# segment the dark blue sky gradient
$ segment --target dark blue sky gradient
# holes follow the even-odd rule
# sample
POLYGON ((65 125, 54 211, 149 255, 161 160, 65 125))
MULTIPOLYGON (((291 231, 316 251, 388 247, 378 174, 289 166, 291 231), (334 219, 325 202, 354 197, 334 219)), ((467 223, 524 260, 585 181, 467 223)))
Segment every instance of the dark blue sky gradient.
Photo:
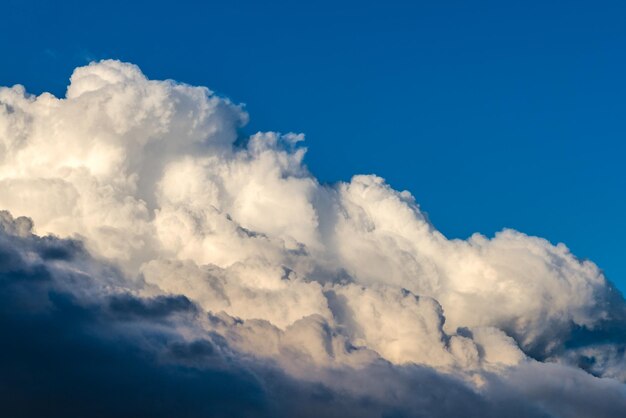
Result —
POLYGON ((594 260, 621 289, 626 291, 626 144, 626 2, 536 1, 340 2, 336 1, 294 2, 226 1, 220 2, 156 1, 60 2, 4 0, 0 6, 0 85, 24 84, 33 93, 49 91, 62 96, 73 68, 101 58, 116 58, 138 64, 150 78, 168 78, 205 86, 246 105, 252 120, 246 131, 266 130, 305 132, 310 150, 307 159, 311 171, 324 181, 348 180, 355 173, 375 173, 387 179, 394 188, 410 190, 434 223, 446 236, 464 238, 476 231, 490 235, 506 226, 568 245, 576 255, 594 260))

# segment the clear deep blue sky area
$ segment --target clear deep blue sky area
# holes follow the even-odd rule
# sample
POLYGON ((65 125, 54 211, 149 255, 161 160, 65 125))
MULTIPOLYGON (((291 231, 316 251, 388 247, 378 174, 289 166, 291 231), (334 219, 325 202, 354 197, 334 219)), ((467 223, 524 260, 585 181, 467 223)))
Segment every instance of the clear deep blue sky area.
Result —
POLYGON ((626 57, 626 2, 580 1, 355 1, 275 2, 253 1, 109 1, 105 2, 2 0, 0 4, 0 85, 24 84, 31 93, 49 91, 62 96, 73 68, 96 59, 115 58, 136 63, 151 78, 167 78, 207 87, 246 105, 252 119, 247 131, 265 130, 304 132, 309 146, 308 167, 323 181, 347 180, 355 173, 375 173, 385 178, 394 188, 410 190, 434 223, 446 236, 464 238, 476 231, 489 235, 508 227, 567 244, 577 256, 594 260, 621 289, 626 290, 626 57))

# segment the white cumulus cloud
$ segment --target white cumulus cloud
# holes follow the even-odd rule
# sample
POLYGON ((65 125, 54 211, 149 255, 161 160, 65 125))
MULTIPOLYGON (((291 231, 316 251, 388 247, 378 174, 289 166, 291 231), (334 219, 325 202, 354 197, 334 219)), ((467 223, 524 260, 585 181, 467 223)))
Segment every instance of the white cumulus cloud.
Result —
MULTIPOLYGON (((355 399, 367 396, 386 404, 394 399, 409 403, 401 383, 421 381, 427 373, 461 391, 458 396, 477 396, 496 411, 501 403, 524 404, 533 414, 551 416, 609 416, 626 405, 624 353, 626 322, 626 304, 594 263, 576 258, 565 246, 507 229, 490 239, 477 233, 467 240, 449 240, 432 225, 409 192, 393 190, 380 176, 356 174, 349 183, 321 184, 304 166, 303 135, 260 132, 243 141, 235 141, 248 116, 242 107, 206 89, 170 81, 148 80, 135 65, 106 59, 74 70, 65 98, 29 95, 22 86, 0 88, 0 208, 22 218, 15 220, 4 211, 4 233, 26 238, 51 235, 61 242, 79 243, 94 258, 79 265, 96 285, 64 280, 62 288, 81 299, 95 293, 114 295, 126 292, 148 300, 182 294, 200 313, 174 321, 169 331, 188 340, 218 335, 239 356, 270 362, 295 381, 327 385, 328 391, 355 399), (590 390, 564 387, 556 374, 590 390), (384 389, 355 380, 382 378, 384 389), (584 403, 587 396, 590 403, 577 409, 564 405, 572 400, 584 403), (614 401, 610 409, 599 400, 604 394, 614 401), (115 270, 115 285, 102 273, 115 270)), ((132 302, 143 312, 159 311, 147 302, 132 302)), ((52 270, 60 268, 58 261, 44 261, 52 270)), ((17 252, 27 259, 27 249, 17 252)))

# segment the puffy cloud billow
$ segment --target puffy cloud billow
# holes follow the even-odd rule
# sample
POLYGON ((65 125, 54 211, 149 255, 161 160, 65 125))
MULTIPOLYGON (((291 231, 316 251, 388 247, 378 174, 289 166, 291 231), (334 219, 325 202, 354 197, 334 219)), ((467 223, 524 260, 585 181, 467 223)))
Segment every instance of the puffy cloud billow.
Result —
POLYGON ((303 135, 265 132, 241 139, 239 130, 249 119, 243 108, 203 87, 147 79, 135 65, 108 60, 75 69, 65 98, 28 94, 22 86, 0 88, 0 371, 0 400, 8 416, 149 416, 562 417, 618 417, 626 415, 626 306, 622 296, 592 262, 578 259, 564 246, 508 229, 490 239, 477 233, 466 240, 449 240, 436 230, 408 191, 395 191, 378 176, 357 174, 349 183, 322 184, 305 168, 303 135))

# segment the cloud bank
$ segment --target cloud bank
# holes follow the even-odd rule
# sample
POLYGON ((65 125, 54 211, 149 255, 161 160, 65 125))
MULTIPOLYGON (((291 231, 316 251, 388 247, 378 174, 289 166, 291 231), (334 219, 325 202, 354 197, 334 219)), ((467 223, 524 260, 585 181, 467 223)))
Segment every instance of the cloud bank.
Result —
POLYGON ((565 246, 506 229, 491 239, 477 233, 467 240, 449 240, 434 228, 409 192, 393 190, 380 176, 357 175, 348 183, 322 184, 305 168, 303 135, 264 132, 242 139, 240 129, 249 119, 243 108, 203 87, 147 79, 135 65, 108 60, 75 69, 65 98, 29 95, 22 86, 0 89, 0 210, 0 289, 1 329, 6 341, 0 350, 0 396, 12 416, 429 416, 619 417, 626 413, 626 303, 593 262, 577 259, 565 246))

